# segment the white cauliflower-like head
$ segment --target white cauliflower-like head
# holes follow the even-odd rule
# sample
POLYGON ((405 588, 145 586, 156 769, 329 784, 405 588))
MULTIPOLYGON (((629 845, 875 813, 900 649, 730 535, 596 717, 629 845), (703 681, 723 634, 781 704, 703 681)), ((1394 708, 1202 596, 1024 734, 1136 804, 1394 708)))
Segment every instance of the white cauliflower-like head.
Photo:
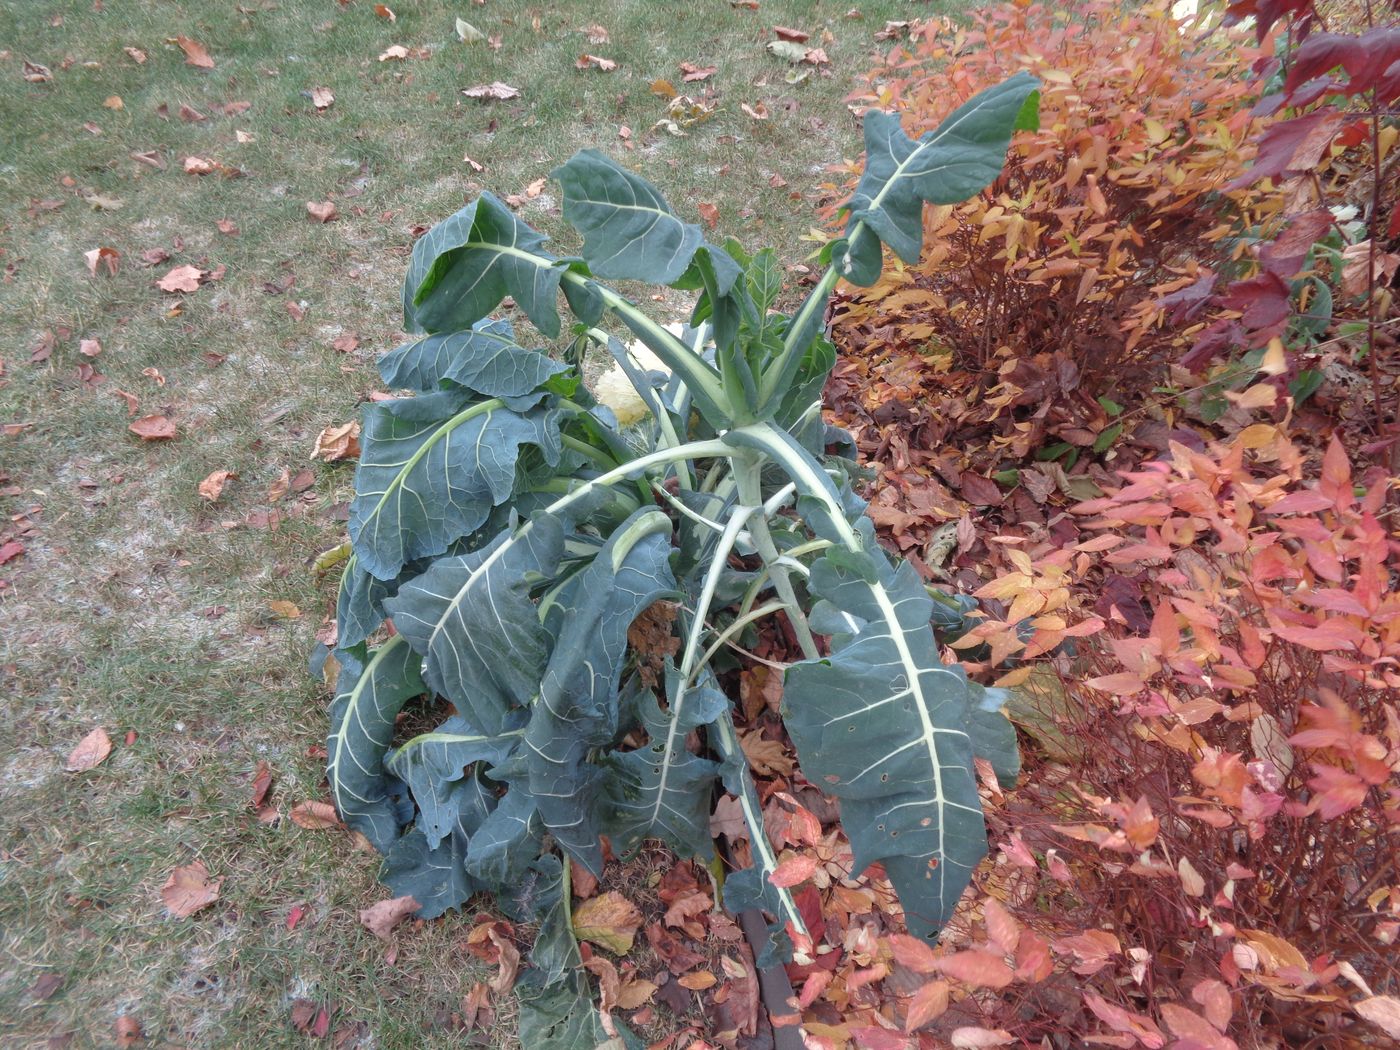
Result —
MULTIPOLYGON (((607 372, 602 375, 596 384, 594 393, 599 402, 611 409, 622 427, 628 427, 646 418, 650 411, 646 402, 637 392, 620 365, 614 362, 607 372)), ((670 370, 655 354, 640 341, 634 341, 627 348, 628 356, 637 367, 644 371, 658 371, 669 374, 670 370)), ((678 322, 663 326, 679 339, 685 327, 678 322)))

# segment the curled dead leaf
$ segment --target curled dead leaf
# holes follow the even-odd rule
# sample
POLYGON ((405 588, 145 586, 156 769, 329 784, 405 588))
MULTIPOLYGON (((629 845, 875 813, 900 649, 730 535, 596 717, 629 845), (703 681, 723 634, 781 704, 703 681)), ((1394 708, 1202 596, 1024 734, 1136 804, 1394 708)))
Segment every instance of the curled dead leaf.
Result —
POLYGON ((118 270, 120 254, 115 248, 101 246, 84 253, 89 272, 95 276, 100 266, 109 276, 115 276, 118 270))
POLYGON ((520 96, 519 90, 503 82, 497 81, 489 84, 479 85, 466 89, 462 92, 466 97, 485 100, 506 100, 516 98, 520 96))
POLYGON ((360 450, 358 439, 360 432, 360 425, 357 420, 342 425, 326 427, 318 436, 310 458, 333 462, 359 458, 360 450))
POLYGON ((618 891, 609 891, 584 902, 574 910, 573 924, 576 937, 596 944, 619 956, 627 954, 631 949, 637 932, 643 921, 642 913, 618 891))
POLYGON ((183 265, 171 269, 167 274, 157 281, 157 287, 161 290, 168 293, 185 293, 197 291, 200 286, 200 282, 207 272, 193 265, 183 265))
POLYGON ((315 108, 321 111, 328 109, 335 102, 335 96, 328 87, 318 86, 311 89, 311 99, 315 108))
POLYGON ((213 472, 200 482, 198 486, 199 495, 211 503, 217 501, 229 479, 236 477, 236 473, 228 470, 218 470, 213 472))
POLYGON ((129 430, 145 441, 168 440, 177 436, 177 429, 175 424, 167 417, 161 414, 151 414, 136 420, 129 425, 129 430))
POLYGON ((381 901, 359 911, 359 922, 380 940, 389 940, 393 929, 400 923, 418 910, 420 905, 411 894, 401 897, 381 901))
POLYGON ((333 201, 313 202, 308 201, 306 205, 306 209, 311 219, 319 223, 328 223, 338 218, 338 209, 333 201))
POLYGON ((108 757, 112 750, 112 744, 106 731, 100 727, 93 730, 82 739, 69 754, 67 759, 66 770, 70 772, 83 772, 93 769, 108 757))
POLYGON ((605 72, 609 72, 617 69, 617 63, 612 60, 599 56, 586 53, 579 56, 575 63, 576 69, 586 69, 593 67, 605 72))
POLYGON ((214 69, 215 63, 205 47, 197 41, 182 35, 168 39, 167 43, 173 43, 180 47, 186 57, 186 64, 197 68, 206 69, 214 69))
POLYGON ((161 889, 161 897, 171 915, 180 918, 185 918, 218 900, 223 877, 210 881, 208 871, 203 861, 196 861, 189 865, 175 868, 161 889))

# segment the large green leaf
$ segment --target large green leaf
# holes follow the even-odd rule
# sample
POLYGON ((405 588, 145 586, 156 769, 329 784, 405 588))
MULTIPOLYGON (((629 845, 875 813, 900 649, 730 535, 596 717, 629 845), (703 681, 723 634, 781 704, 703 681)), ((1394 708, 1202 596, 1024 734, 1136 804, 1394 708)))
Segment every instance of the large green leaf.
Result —
POLYGON ((505 319, 479 320, 470 329, 422 336, 393 350, 379 360, 378 367, 384 382, 391 388, 406 388, 426 392, 437 390, 445 380, 471 390, 484 397, 517 398, 535 391, 552 376, 567 370, 568 365, 548 358, 543 352, 524 348, 515 343, 511 324, 505 319))
POLYGON ((362 452, 355 479, 356 493, 350 509, 349 533, 359 565, 380 580, 394 579, 409 560, 444 553, 453 541, 481 527, 493 507, 509 499, 515 487, 517 463, 522 445, 537 446, 547 463, 557 463, 561 449, 558 411, 544 406, 517 413, 497 399, 472 402, 464 391, 443 391, 374 404, 367 408, 361 440, 362 452))
POLYGON ((498 892, 509 889, 516 883, 539 857, 543 828, 534 799, 526 789, 516 786, 507 791, 489 817, 480 827, 473 838, 467 855, 466 868, 471 875, 498 892))
POLYGON ((591 750, 611 743, 618 729, 618 684, 626 658, 628 629, 637 616, 657 599, 677 590, 670 568, 672 522, 664 513, 652 506, 638 510, 614 534, 595 557, 548 606, 545 625, 554 628, 555 642, 526 731, 528 784, 547 828, 564 850, 596 874, 601 874, 602 862, 597 811, 598 768, 587 761, 591 750))
POLYGON ((553 579, 563 553, 563 527, 557 518, 539 514, 517 534, 504 529, 492 543, 470 554, 441 558, 425 573, 406 584, 384 605, 399 632, 423 658, 424 681, 456 706, 470 724, 493 736, 512 728, 512 711, 528 705, 538 691, 549 651, 548 639, 529 593, 539 579, 553 579))
POLYGON ((337 593, 337 644, 343 648, 351 648, 366 640, 384 621, 383 602, 395 593, 403 577, 390 581, 381 581, 363 569, 356 557, 352 554, 345 564, 337 593))
POLYGON ((595 150, 584 149, 551 173, 563 189, 563 217, 584 235, 582 255, 594 275, 605 278, 638 280, 667 285, 681 278, 704 239, 698 226, 679 219, 652 184, 595 150))
POLYGON ((478 775, 453 783, 447 799, 453 812, 449 832, 436 846, 429 846, 427 838, 419 827, 414 827, 396 841, 385 857, 381 878, 396 896, 412 895, 420 904, 418 915, 425 919, 435 918, 450 909, 458 907, 482 887, 466 870, 465 862, 468 850, 482 824, 496 806, 494 794, 478 775))
POLYGON ((552 340, 561 332, 556 300, 563 271, 555 257, 541 249, 548 238, 521 221, 495 196, 485 191, 479 197, 423 235, 415 245, 404 287, 405 326, 409 332, 447 332, 464 330, 489 314, 506 296, 512 296, 538 330, 552 340))
POLYGON ((478 732, 461 716, 454 716, 432 731, 416 735, 385 757, 384 764, 388 771, 408 785, 419 811, 416 826, 426 839, 428 848, 433 849, 449 834, 457 817, 458 801, 454 796, 456 784, 466 776, 468 766, 477 762, 497 763, 503 761, 520 742, 524 730, 518 729, 491 736, 478 732))
POLYGON ((334 653, 340 668, 330 716, 331 729, 327 741, 327 778, 337 811, 348 826, 363 833, 380 851, 387 850, 398 836, 399 825, 384 772, 383 758, 391 742, 397 714, 407 700, 425 691, 418 670, 419 659, 401 635, 396 635, 365 656, 362 649, 342 649, 334 653))
POLYGON ((663 712, 649 692, 637 698, 649 743, 632 751, 612 753, 601 760, 606 772, 603 820, 616 850, 629 851, 645 838, 660 838, 683 856, 711 856, 714 847, 708 830, 711 788, 719 771, 719 764, 689 752, 684 743, 690 731, 713 722, 728 706, 728 699, 719 690, 701 685, 683 688, 678 672, 672 667, 667 674, 668 711, 663 712))
POLYGON ((878 279, 882 266, 880 241, 890 246, 905 263, 917 263, 922 247, 923 205, 958 203, 981 191, 998 176, 1012 135, 1038 86, 1032 75, 1023 72, 981 92, 950 114, 939 126, 914 142, 903 132, 899 115, 868 109, 864 119, 866 168, 849 203, 848 245, 834 260, 841 278, 866 287, 878 279))
POLYGON ((930 625, 931 601, 913 569, 905 563, 892 572, 879 552, 864 556, 823 557, 814 564, 808 586, 827 604, 819 619, 825 623, 839 619, 848 629, 833 636, 831 656, 799 662, 787 670, 782 711, 806 777, 840 800, 843 825, 851 838, 856 871, 882 861, 904 907, 908 928, 917 936, 934 936, 950 916, 979 859, 986 853, 986 836, 967 729, 969 694, 962 672, 940 665, 930 625))

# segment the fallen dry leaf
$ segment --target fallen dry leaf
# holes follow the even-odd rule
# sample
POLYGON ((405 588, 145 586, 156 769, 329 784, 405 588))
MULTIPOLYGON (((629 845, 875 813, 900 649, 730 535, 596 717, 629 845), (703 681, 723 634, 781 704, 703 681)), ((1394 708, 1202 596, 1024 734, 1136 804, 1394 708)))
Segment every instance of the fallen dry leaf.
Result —
POLYGON ((342 334, 332 341, 332 348, 338 352, 343 353, 349 353, 357 349, 359 342, 357 333, 351 332, 342 334))
POLYGON ((591 941, 617 955, 625 955, 632 948, 636 933, 643 921, 640 911, 618 891, 609 891, 586 901, 575 909, 573 916, 574 932, 579 939, 591 941))
POLYGON ((103 107, 115 111, 119 111, 124 109, 124 103, 120 96, 112 95, 103 100, 103 107))
POLYGON ((764 120, 768 119, 770 114, 765 104, 760 100, 755 106, 751 107, 746 103, 741 103, 739 108, 747 115, 756 120, 764 120))
POLYGON ((229 219, 220 219, 215 222, 218 229, 222 234, 232 236, 237 236, 240 231, 236 223, 229 219))
POLYGON ((200 69, 212 69, 215 65, 214 61, 204 46, 196 41, 184 36, 178 36, 167 41, 179 46, 186 56, 186 64, 200 69))
POLYGON ((406 60, 409 56, 409 52, 407 48, 401 45, 392 45, 378 55, 378 61, 383 62, 394 60, 406 60))
POLYGON ((184 171, 188 174, 202 176, 215 173, 220 167, 219 163, 211 159, 195 156, 186 156, 183 161, 184 171))
POLYGON ((604 27, 597 24, 592 24, 579 31, 586 36, 590 43, 597 44, 609 43, 609 31, 604 27))
POLYGON ((418 910, 420 906, 411 894, 401 897, 381 901, 359 911, 359 922, 379 939, 388 941, 394 927, 418 910))
POLYGON ((709 228, 713 229, 717 225, 719 217, 719 209, 715 204, 707 202, 701 202, 697 204, 697 210, 709 228))
POLYGON ((250 799, 249 808, 256 810, 262 807, 266 801, 272 782, 272 770, 266 761, 260 760, 255 771, 250 799))
POLYGON ((163 291, 170 293, 181 293, 197 291, 206 272, 199 268, 191 265, 183 265, 171 269, 166 275, 157 281, 157 286, 163 291))
POLYGON ((324 111, 330 107, 335 101, 335 97, 329 88, 317 86, 312 88, 311 93, 311 99, 316 109, 324 111))
POLYGON ((326 427, 318 436, 310 458, 332 462, 357 458, 360 453, 358 438, 361 426, 357 420, 342 425, 326 427))
POLYGON ((769 881, 775 886, 782 888, 792 887, 813 877, 819 868, 819 862, 815 856, 808 854, 796 854, 781 862, 768 876, 769 881))
POLYGON ((189 865, 175 868, 161 890, 161 897, 171 915, 180 918, 185 918, 218 900, 222 877, 211 882, 205 864, 198 860, 189 865))
POLYGON ((706 80, 717 72, 717 67, 710 66, 702 67, 689 62, 681 62, 680 67, 683 73, 683 82, 697 82, 706 80))
POLYGON ((576 68, 583 69, 594 67, 607 73, 617 68, 617 62, 598 56, 586 53, 579 56, 575 63, 576 68))
POLYGON ((487 100, 505 100, 520 97, 520 91, 514 87, 499 81, 488 84, 475 86, 462 91, 466 97, 487 100))
POLYGON ((1400 999, 1390 996, 1374 996, 1354 1004, 1353 1009, 1362 1017, 1383 1030, 1392 1038, 1400 1039, 1400 999))
POLYGON ((295 804, 290 813, 291 820, 298 826, 308 830, 321 830, 340 826, 341 822, 333 806, 329 803, 308 800, 295 804))
POLYGON ((142 65, 147 61, 147 56, 145 52, 138 48, 130 46, 124 46, 123 51, 138 65, 142 65))
POLYGON ((800 43, 805 42, 810 38, 810 34, 804 31, 794 29, 780 26, 773 26, 774 34, 781 39, 800 43))
POLYGON ((22 74, 25 81, 33 83, 42 83, 52 80, 51 70, 46 66, 25 60, 22 65, 22 74))
POLYGON ((84 253, 89 272, 95 276, 100 266, 110 276, 115 276, 118 270, 120 254, 115 248, 101 246, 84 253))
POLYGON ((165 170, 166 164, 163 156, 156 150, 148 150, 146 151, 131 151, 129 155, 132 159, 158 170, 165 170))
POLYGON ((700 991, 714 986, 717 982, 715 975, 708 971, 700 970, 689 973, 677 978, 677 983, 683 987, 693 991, 700 991))
POLYGON ((186 104, 181 104, 179 110, 180 119, 184 122, 189 123, 198 123, 207 121, 207 116, 194 108, 186 104))
POLYGON ((153 414, 142 417, 130 424, 129 430, 144 440, 149 441, 173 439, 177 434, 176 425, 168 418, 161 414, 153 414))
POLYGON ((297 605, 290 601, 284 600, 274 600, 268 602, 268 607, 274 614, 285 619, 297 619, 302 615, 301 611, 297 605))
POLYGON ((112 743, 106 731, 100 727, 93 730, 82 739, 69 754, 65 769, 70 772, 83 772, 93 769, 107 758, 112 750, 112 743))
POLYGON ((0 565, 3 565, 25 553, 26 547, 18 541, 12 540, 0 545, 0 565))
POLYGON ((213 472, 200 482, 198 486, 199 495, 210 502, 215 502, 220 496, 226 484, 230 478, 236 477, 236 473, 226 470, 218 470, 213 472))
POLYGON ((328 223, 338 218, 338 211, 334 202, 330 201, 322 202, 306 202, 306 209, 311 219, 319 223, 328 223))
POLYGON ((144 1040, 144 1032, 138 1020, 130 1015, 123 1015, 117 1018, 114 1027, 115 1042, 118 1047, 123 1048, 135 1047, 144 1040))
POLYGON ((392 23, 396 22, 396 16, 393 10, 383 3, 376 3, 373 9, 376 15, 387 20, 392 23))

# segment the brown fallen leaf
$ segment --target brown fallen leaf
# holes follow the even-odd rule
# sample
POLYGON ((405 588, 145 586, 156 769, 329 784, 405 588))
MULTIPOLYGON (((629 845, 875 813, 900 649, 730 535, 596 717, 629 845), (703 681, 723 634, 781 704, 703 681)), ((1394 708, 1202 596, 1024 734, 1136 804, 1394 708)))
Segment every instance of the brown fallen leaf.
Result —
POLYGON ((194 67, 204 69, 212 69, 216 64, 204 46, 196 41, 182 35, 167 40, 167 42, 177 44, 186 55, 186 64, 194 67))
POLYGON ((322 830, 342 825, 333 805, 329 803, 308 800, 295 804, 290 813, 291 820, 298 826, 308 830, 322 830))
POLYGON ((579 56, 575 63, 576 68, 581 70, 593 67, 605 72, 609 72, 617 69, 617 62, 603 57, 586 53, 579 56))
POLYGON ((677 983, 686 988, 693 991, 700 991, 714 986, 717 982, 715 975, 708 971, 700 970, 689 973, 677 978, 677 983))
POLYGON ((644 920, 638 908, 616 891, 609 891, 586 901, 575 909, 573 916, 574 933, 579 939, 590 941, 619 956, 627 954, 632 948, 636 933, 644 920))
POLYGON ((1353 1008, 1360 1016, 1385 1031, 1391 1038, 1400 1039, 1400 999, 1390 996, 1373 996, 1353 1004, 1353 1008))
POLYGON ((462 92, 466 97, 485 100, 506 100, 520 97, 520 91, 514 87, 499 81, 488 84, 479 85, 466 89, 462 92))
POLYGON ((376 15, 387 20, 392 23, 396 22, 396 16, 393 10, 383 3, 376 3, 373 9, 376 15))
POLYGON ((105 730, 99 727, 93 730, 80 741, 67 758, 66 770, 70 772, 83 772, 93 769, 107 758, 112 750, 112 743, 105 730))
POLYGON ((707 202, 701 202, 697 204, 697 209, 708 227, 712 229, 717 225, 719 217, 719 209, 715 204, 707 202))
POLYGON ((591 24, 579 31, 586 36, 590 43, 597 44, 603 44, 608 43, 610 38, 608 30, 604 27, 598 24, 591 24))
POLYGON ((103 269, 109 276, 115 276, 118 270, 120 254, 115 248, 102 246, 83 253, 90 273, 95 276, 99 268, 103 269))
POLYGON ((220 168, 220 164, 212 159, 195 156, 186 156, 183 161, 184 171, 188 174, 203 176, 215 173, 220 168))
POLYGON ((115 1044, 121 1048, 129 1048, 134 1047, 144 1040, 144 1032, 138 1020, 130 1015, 122 1015, 117 1018, 114 1027, 115 1044))
POLYGON ((318 86, 311 89, 311 99, 316 109, 323 111, 329 108, 335 102, 335 97, 329 88, 318 86))
POLYGON ((361 427, 357 420, 342 425, 326 427, 318 436, 310 458, 332 462, 358 458, 360 451, 358 439, 361 427))
POLYGON ((208 119, 206 115, 186 104, 182 103, 179 108, 179 116, 181 120, 187 123, 195 123, 204 122, 208 119))
POLYGON ((272 771, 267 762, 259 760, 253 779, 249 808, 256 810, 262 807, 265 803, 272 784, 272 771))
POLYGON ((129 425, 129 430, 144 440, 149 441, 174 439, 177 435, 177 429, 175 424, 166 416, 159 414, 151 414, 138 419, 129 425))
POLYGON ((698 82, 706 80, 717 72, 717 67, 711 66, 701 67, 689 62, 681 62, 680 67, 683 73, 683 82, 698 82))
POLYGON ((211 503, 217 501, 229 479, 236 477, 236 473, 228 470, 218 470, 213 472, 200 482, 198 486, 199 495, 211 503))
POLYGON ((829 59, 823 48, 814 48, 807 51, 803 61, 808 64, 815 65, 824 65, 829 64, 829 59))
POLYGON ((174 869, 161 890, 161 897, 170 914, 178 918, 186 918, 218 900, 223 877, 210 881, 208 870, 203 862, 196 860, 192 864, 174 869))
POLYGON ((146 151, 132 151, 129 155, 132 159, 158 170, 165 170, 166 164, 164 157, 156 149, 146 151))
POLYGON ((0 565, 3 565, 25 553, 26 547, 20 541, 12 540, 0 545, 0 565))
POLYGON ((313 221, 324 224, 332 221, 338 218, 338 209, 333 201, 313 202, 308 201, 305 206, 308 214, 313 221))
POLYGON ((113 394, 124 399, 126 403, 128 412, 128 417, 134 416, 139 409, 139 401, 136 395, 120 389, 115 389, 113 394))
POLYGON ((774 26, 773 30, 776 36, 781 39, 800 43, 805 42, 810 38, 810 34, 804 31, 794 29, 780 26, 774 26))
POLYGON ((168 293, 184 293, 197 291, 200 286, 200 281, 205 275, 206 271, 191 265, 183 265, 171 269, 166 275, 156 282, 159 289, 168 293))
POLYGON ((147 59, 147 54, 142 50, 138 48, 130 46, 124 46, 123 51, 138 65, 143 65, 147 59))
POLYGON ((418 910, 420 906, 411 894, 405 896, 382 901, 359 911, 359 920, 362 925, 377 937, 386 941, 390 940, 392 931, 398 924, 418 910))
POLYGON ((115 111, 119 111, 124 109, 124 103, 121 97, 116 95, 106 97, 102 103, 103 107, 115 111))
POLYGON ((33 83, 42 83, 52 80, 52 71, 46 66, 25 60, 22 64, 22 74, 25 81, 33 83))
POLYGON ((402 45, 392 45, 379 54, 378 61, 382 62, 391 61, 404 60, 409 57, 409 52, 407 48, 402 45))
POLYGON ((239 228, 235 222, 229 219, 220 219, 215 222, 218 229, 222 234, 230 236, 237 236, 240 232, 239 228))
POLYGON ((547 185, 547 178, 540 178, 528 184, 525 191, 525 197, 528 199, 536 199, 543 191, 547 185))
POLYGON ((741 103, 739 108, 747 115, 756 120, 765 120, 769 118, 770 114, 764 102, 758 101, 755 106, 751 107, 746 103, 741 103))
POLYGON ((297 619, 302 615, 301 611, 297 605, 290 601, 284 600, 273 600, 268 602, 268 607, 274 614, 285 619, 297 619))
POLYGON ((623 983, 618 994, 617 1005, 623 1009, 630 1010, 638 1008, 651 1000, 657 990, 657 985, 650 980, 640 979, 634 979, 623 983))
POLYGON ((347 332, 335 338, 332 342, 332 348, 338 352, 343 353, 350 353, 358 348, 359 342, 357 333, 353 332, 347 332))

